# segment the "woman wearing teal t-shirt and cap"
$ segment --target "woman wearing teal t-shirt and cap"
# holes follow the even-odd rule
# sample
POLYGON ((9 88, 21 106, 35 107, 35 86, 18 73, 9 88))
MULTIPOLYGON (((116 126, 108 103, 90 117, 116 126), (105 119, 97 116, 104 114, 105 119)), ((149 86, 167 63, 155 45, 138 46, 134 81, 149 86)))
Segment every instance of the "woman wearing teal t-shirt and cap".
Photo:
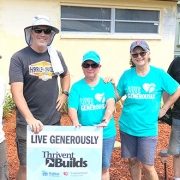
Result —
POLYGON ((72 121, 74 126, 92 126, 96 125, 103 128, 103 141, 102 164, 102 180, 110 180, 109 170, 111 158, 112 153, 114 145, 116 133, 115 122, 113 117, 113 113, 115 108, 115 94, 113 86, 111 83, 105 83, 103 79, 98 76, 101 66, 100 62, 100 58, 96 51, 89 51, 84 54, 82 62, 82 69, 85 77, 78 81, 73 84, 69 96, 68 103, 69 111, 69 115, 72 121))
POLYGON ((141 179, 141 167, 143 167, 145 171, 145 177, 150 180, 157 180, 158 176, 156 171, 154 167, 154 162, 156 151, 157 142, 158 136, 158 116, 161 117, 163 116, 180 95, 179 84, 163 70, 149 65, 150 59, 150 50, 149 46, 146 41, 142 40, 137 40, 132 43, 130 47, 131 68, 125 71, 120 78, 117 87, 117 95, 119 100, 122 96, 126 96, 123 107, 121 115, 119 119, 121 140, 121 157, 128 158, 131 176, 133 180, 137 180, 141 179), (160 110, 160 106, 162 94, 165 90, 170 96, 166 102, 160 110))

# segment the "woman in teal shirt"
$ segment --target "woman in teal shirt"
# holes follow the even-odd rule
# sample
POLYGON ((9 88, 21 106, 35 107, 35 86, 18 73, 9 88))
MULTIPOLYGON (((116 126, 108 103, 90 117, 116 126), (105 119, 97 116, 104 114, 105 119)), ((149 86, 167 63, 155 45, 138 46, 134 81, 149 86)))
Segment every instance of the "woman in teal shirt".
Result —
POLYGON ((133 42, 130 47, 131 63, 132 67, 124 72, 120 78, 117 87, 117 94, 119 98, 126 96, 123 106, 122 113, 119 119, 121 140, 121 157, 128 158, 129 162, 131 176, 133 180, 137 180, 141 179, 141 164, 145 171, 145 177, 150 180, 157 180, 158 176, 156 171, 154 167, 154 160, 156 151, 158 131, 158 114, 161 118, 180 95, 179 84, 164 71, 162 69, 154 67, 149 65, 150 57, 150 49, 146 41, 142 40, 138 40, 133 42), (171 95, 160 110, 160 105, 162 94, 165 91, 171 95))
POLYGON ((114 119, 113 114, 115 107, 115 94, 113 86, 111 83, 105 83, 102 78, 99 77, 98 74, 101 67, 100 62, 100 58, 98 54, 94 51, 89 51, 83 55, 82 68, 84 74, 84 78, 78 81, 72 85, 68 101, 69 115, 72 121, 74 126, 92 126, 96 125, 103 128, 103 141, 102 164, 102 180, 110 180, 109 170, 111 158, 112 153, 114 145, 116 133, 115 123, 114 119))

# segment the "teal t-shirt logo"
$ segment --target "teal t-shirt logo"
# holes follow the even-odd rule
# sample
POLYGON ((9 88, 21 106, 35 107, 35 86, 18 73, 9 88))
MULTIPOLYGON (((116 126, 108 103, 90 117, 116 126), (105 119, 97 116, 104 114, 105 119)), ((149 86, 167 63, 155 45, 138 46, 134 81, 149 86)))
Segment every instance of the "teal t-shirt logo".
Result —
POLYGON ((143 88, 146 92, 150 93, 154 92, 156 85, 153 83, 145 83, 143 84, 143 88))
POLYGON ((104 93, 96 93, 95 95, 95 99, 100 102, 104 103, 105 101, 105 97, 104 93))

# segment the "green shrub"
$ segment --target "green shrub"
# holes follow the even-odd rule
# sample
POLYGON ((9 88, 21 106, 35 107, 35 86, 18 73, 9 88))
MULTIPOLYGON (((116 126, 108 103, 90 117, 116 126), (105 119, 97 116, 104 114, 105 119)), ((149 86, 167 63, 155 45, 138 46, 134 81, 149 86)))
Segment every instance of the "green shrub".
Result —
POLYGON ((12 114, 12 113, 15 108, 15 104, 13 100, 11 95, 9 94, 11 93, 7 93, 5 97, 5 100, 3 108, 3 118, 4 118, 12 114))
MULTIPOLYGON (((10 93, 7 93, 6 95, 4 104, 3 109, 3 118, 4 118, 12 114, 12 113, 15 109, 15 107, 16 107, 14 102, 10 93)), ((66 114, 68 113, 67 102, 65 102, 65 103, 61 109, 61 113, 65 113, 66 114)))

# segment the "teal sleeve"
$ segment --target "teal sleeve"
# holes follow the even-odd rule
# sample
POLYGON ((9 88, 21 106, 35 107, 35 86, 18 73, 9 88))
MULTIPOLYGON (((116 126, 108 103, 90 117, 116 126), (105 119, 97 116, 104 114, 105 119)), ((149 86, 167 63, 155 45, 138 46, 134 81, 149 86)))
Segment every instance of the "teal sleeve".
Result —
POLYGON ((68 103, 68 108, 73 108, 78 109, 79 103, 79 93, 78 89, 74 86, 72 86, 72 87, 69 94, 68 103))
POLYGON ((107 95, 106 99, 112 98, 116 99, 114 87, 113 87, 112 83, 107 83, 106 94, 107 95))
POLYGON ((162 86, 163 90, 167 92, 167 93, 171 95, 174 94, 179 86, 179 83, 175 80, 167 73, 162 70, 162 76, 161 76, 163 80, 162 82, 163 82, 162 86))
POLYGON ((123 73, 123 74, 120 78, 117 85, 117 89, 118 93, 121 97, 125 95, 124 87, 125 77, 125 73, 123 73))

